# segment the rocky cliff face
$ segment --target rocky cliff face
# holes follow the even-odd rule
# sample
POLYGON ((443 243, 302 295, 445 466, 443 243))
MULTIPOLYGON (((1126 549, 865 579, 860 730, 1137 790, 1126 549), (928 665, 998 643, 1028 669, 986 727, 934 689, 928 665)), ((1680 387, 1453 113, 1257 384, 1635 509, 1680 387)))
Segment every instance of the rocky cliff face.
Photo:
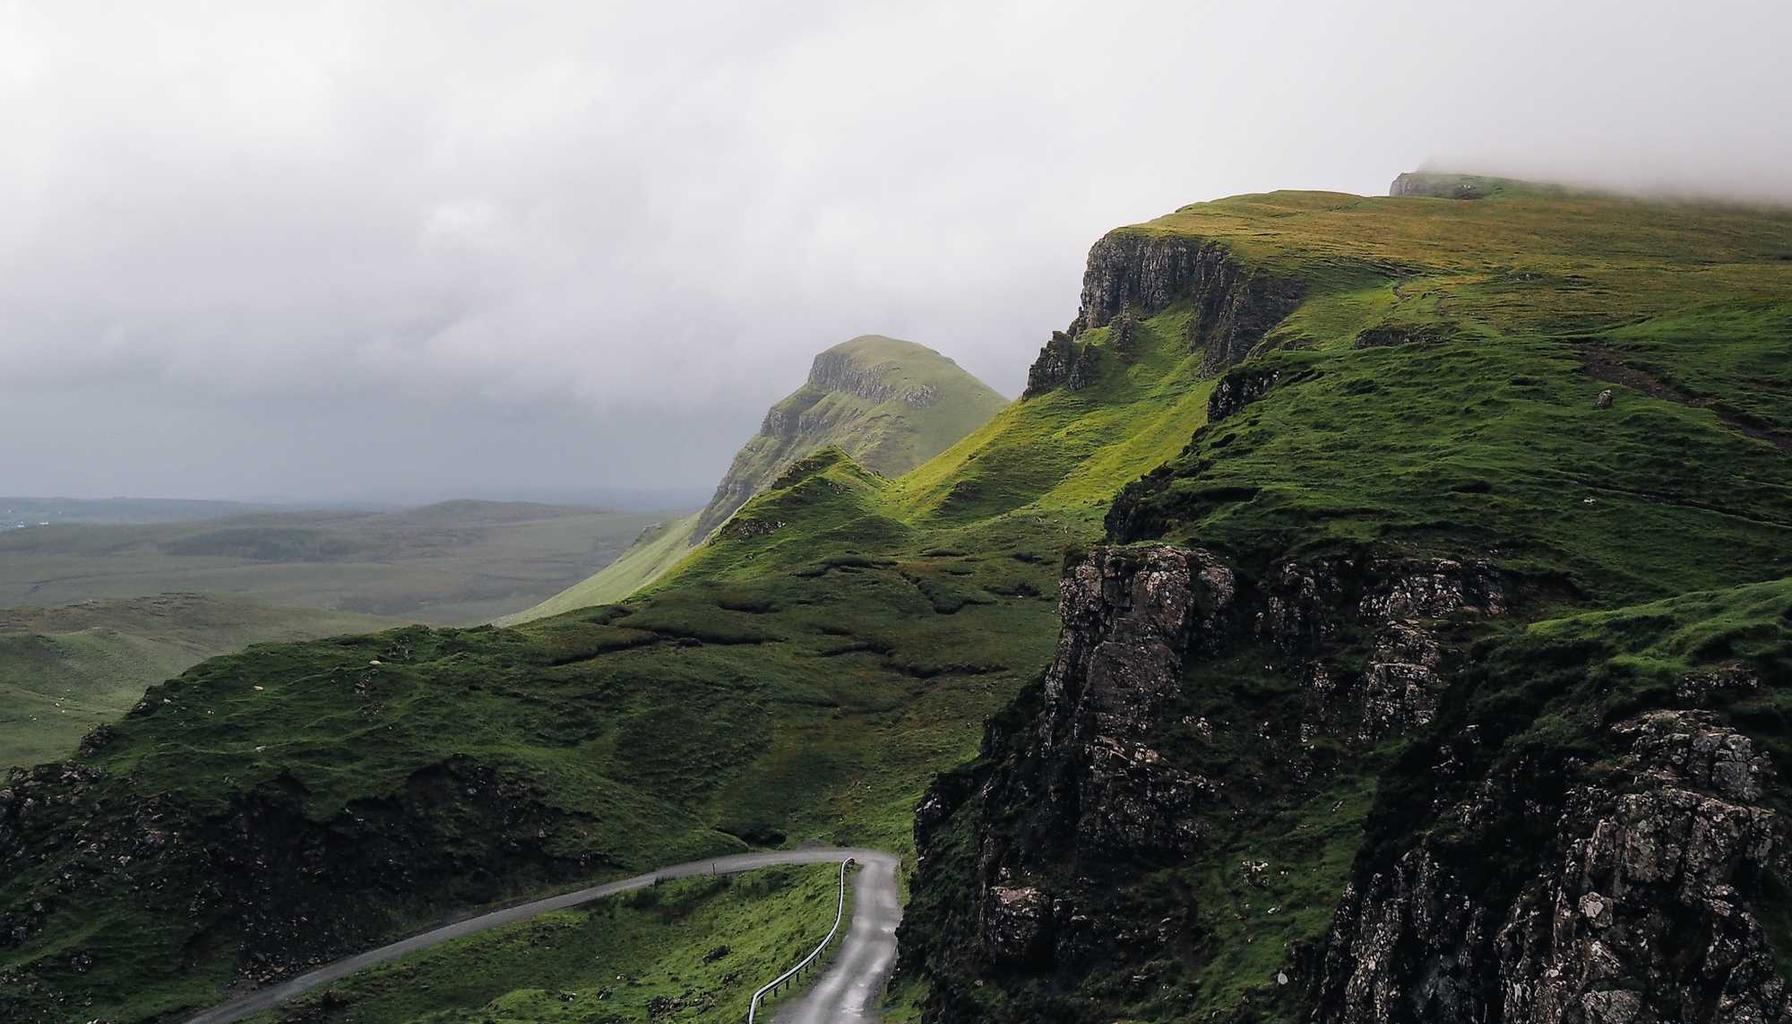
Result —
MULTIPOLYGON (((947 777, 930 792, 918 810, 916 832, 924 885, 962 870, 969 891, 939 892, 944 901, 974 909, 949 924, 912 913, 904 934, 905 956, 918 962, 943 924, 975 962, 996 969, 1034 973, 1075 968, 1101 956, 1115 938, 1115 922, 1088 911, 1101 900, 1094 880, 1058 873, 1060 863, 1179 856, 1195 847, 1204 830, 1196 809, 1219 796, 1215 782, 1177 767, 1155 746, 1158 717, 1177 694, 1184 658, 1216 636, 1232 616, 1236 581, 1227 566, 1206 552, 1153 547, 1137 549, 1101 549, 1066 570, 1060 596, 1060 613, 1066 625, 1044 683, 1040 713, 1023 723, 997 722, 986 748, 1014 758, 991 771, 947 777), (954 855, 946 848, 963 840, 974 844, 954 855)), ((975 1010, 949 996, 948 1020, 970 1019, 975 1010)))
POLYGON ((1238 362, 1299 303, 1303 290, 1301 283, 1246 264, 1221 243, 1185 236, 1122 230, 1106 235, 1091 248, 1087 261, 1078 315, 1067 332, 1055 333, 1029 373, 1028 396, 1061 386, 1075 390, 1093 381, 1097 356, 1092 346, 1080 340, 1089 330, 1116 325, 1114 348, 1124 351, 1127 322, 1157 314, 1186 299, 1193 307, 1188 339, 1191 349, 1203 352, 1203 372, 1218 372, 1238 362))
POLYGON ((1765 798, 1773 768, 1750 739, 1704 712, 1664 708, 1610 726, 1616 754, 1578 772, 1565 790, 1553 795, 1520 772, 1484 780, 1436 816, 1454 835, 1429 836, 1370 868, 1344 895, 1326 956, 1315 1020, 1355 1024, 1453 1019, 1535 1024, 1691 1021, 1772 1022, 1792 1019, 1792 1002, 1759 911, 1763 881, 1783 875, 1782 823, 1765 798), (1516 848, 1495 838, 1525 828, 1526 818, 1539 827, 1535 842, 1516 848), (1494 853, 1517 860, 1496 873, 1470 859, 1494 853))
POLYGON ((872 402, 899 400, 912 408, 927 408, 939 398, 939 389, 927 383, 893 379, 887 366, 866 364, 849 351, 831 349, 815 356, 805 387, 821 392, 834 392, 856 396, 872 402))
POLYGON ((1506 599, 1500 579, 1487 567, 1459 561, 1344 557, 1278 564, 1261 574, 1246 574, 1214 552, 1163 545, 1100 548, 1068 566, 1062 579, 1060 644, 1032 705, 994 724, 978 765, 942 780, 922 803, 915 828, 921 866, 904 947, 907 967, 932 974, 939 1021, 1022 1018, 1066 1012, 1070 980, 1135 969, 1169 950, 1184 953, 1146 974, 1196 969, 1206 944, 1221 942, 1232 908, 1183 899, 1164 907, 1135 889, 1138 878, 1158 871, 1239 870, 1227 860, 1240 822, 1271 805, 1320 801, 1340 776, 1337 750, 1369 751, 1375 743, 1429 725, 1451 680, 1453 640, 1464 627, 1502 614, 1506 599), (1214 692, 1233 685, 1278 694, 1248 710, 1214 692), (982 988, 999 977, 1006 1001, 992 1005, 982 988))
MULTIPOLYGON (((993 723, 978 762, 937 782, 916 814, 919 867, 903 943, 903 969, 930 977, 932 1022, 1080 1019, 1089 1011, 1162 1020, 1288 1020, 1364 1024, 1465 1020, 1509 1024, 1792 1020, 1763 894, 1785 876, 1773 766, 1755 741, 1698 703, 1761 686, 1749 672, 1732 668, 1686 675, 1670 707, 1633 713, 1590 735, 1517 742, 1508 698, 1486 717, 1464 714, 1462 695, 1504 683, 1469 652, 1520 600, 1500 573, 1477 561, 1364 554, 1281 562, 1254 571, 1206 550, 1157 544, 1099 548, 1065 568, 1059 647, 1038 689, 993 723), (1239 943, 1263 943, 1265 957, 1244 986, 1230 975, 1239 943), (1338 797, 1366 784, 1389 794, 1367 817, 1338 797), (1301 849, 1306 820, 1335 837, 1331 852, 1301 849)), ((1587 654, 1570 648, 1545 659, 1570 662, 1587 654)))

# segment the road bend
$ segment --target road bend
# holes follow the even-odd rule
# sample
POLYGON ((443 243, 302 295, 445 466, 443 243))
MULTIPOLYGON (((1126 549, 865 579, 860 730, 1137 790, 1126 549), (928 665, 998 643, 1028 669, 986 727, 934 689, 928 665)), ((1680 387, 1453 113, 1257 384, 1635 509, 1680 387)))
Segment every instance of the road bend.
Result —
POLYGON ((862 866, 854 881, 853 915, 850 929, 823 976, 808 991, 776 1008, 775 1024, 835 1024, 877 1020, 877 1008, 896 960, 896 929, 902 914, 896 882, 897 859, 889 854, 865 851, 853 855, 862 866))
MULTIPOLYGON (((864 970, 865 999, 853 1005, 869 1006, 887 976, 894 954, 894 928, 900 914, 895 885, 895 857, 878 850, 835 847, 815 847, 740 854, 670 865, 642 874, 473 916, 317 968, 277 984, 250 992, 195 1015, 186 1024, 231 1024, 366 969, 456 939, 611 896, 644 888, 661 881, 712 874, 731 874, 780 865, 835 863, 851 858, 864 865, 855 882, 855 904, 852 928, 837 957, 814 991, 791 1003, 788 1009, 796 1011, 839 976, 850 955, 864 970), (874 914, 889 933, 889 952, 880 955, 874 938, 861 932, 862 918, 874 914)), ((806 1016, 794 1019, 822 1021, 836 1018, 806 1016)), ((843 984, 856 985, 859 981, 844 979, 843 984)))

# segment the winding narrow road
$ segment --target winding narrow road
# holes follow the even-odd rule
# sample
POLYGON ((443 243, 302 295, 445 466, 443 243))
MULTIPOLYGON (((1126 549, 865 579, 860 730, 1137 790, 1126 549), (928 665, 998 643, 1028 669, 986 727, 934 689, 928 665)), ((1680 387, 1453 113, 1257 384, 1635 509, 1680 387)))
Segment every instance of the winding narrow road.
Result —
POLYGON ((855 882, 852 927, 826 973, 812 990, 780 1006, 777 1021, 824 1022, 873 1019, 872 1005, 892 967, 895 949, 894 930, 901 916, 895 881, 896 858, 884 851, 838 847, 819 847, 734 855, 667 866, 648 873, 537 900, 472 917, 322 966, 302 975, 220 1004, 189 1019, 187 1024, 231 1024, 360 971, 442 943, 617 894, 645 888, 659 881, 713 874, 731 874, 778 865, 836 863, 851 857, 863 866, 855 882))

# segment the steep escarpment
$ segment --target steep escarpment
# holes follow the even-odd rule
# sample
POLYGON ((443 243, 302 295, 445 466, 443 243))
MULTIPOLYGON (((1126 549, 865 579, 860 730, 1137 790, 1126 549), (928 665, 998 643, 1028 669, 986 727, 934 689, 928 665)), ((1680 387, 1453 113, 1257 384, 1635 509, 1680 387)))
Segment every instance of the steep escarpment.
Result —
MULTIPOLYGON (((1781 689, 1792 682, 1792 472, 1775 443, 1711 410, 1765 404, 1787 384, 1788 337, 1775 326, 1792 301, 1792 277, 1770 254, 1792 234, 1784 214, 1603 202, 1552 189, 1483 182, 1476 203, 1275 194, 1191 207, 1152 224, 1189 248, 1133 247, 1139 265, 1084 293, 1111 318, 1085 335, 1099 349, 1130 306, 1161 301, 1189 310, 1201 246, 1217 243, 1298 284, 1294 309, 1268 304, 1274 325, 1210 386, 1205 421, 1177 456, 1128 486, 1106 510, 1107 545, 1072 554, 1062 576, 1058 652, 1038 684, 992 720, 979 758, 938 780, 916 813, 919 865, 903 939, 903 976, 916 979, 930 1021, 1112 1020, 1414 1022, 1774 1021, 1788 1019, 1784 768, 1792 747, 1781 689), (1698 403, 1635 376, 1589 373, 1616 339, 1653 380, 1701 380, 1698 403), (1695 251, 1724 264, 1711 292, 1673 288, 1677 264, 1695 251)), ((1086 350, 1066 334, 1046 354, 1074 371, 1086 350)))
MULTIPOLYGON (((1346 1022, 1488 1019, 1515 1022, 1792 1019, 1792 1000, 1766 920, 1782 912, 1777 887, 1786 879, 1785 823, 1766 791, 1779 785, 1772 762, 1750 737, 1704 709, 1661 708, 1615 722, 1604 730, 1601 756, 1590 765, 1551 765, 1560 775, 1542 776, 1535 764, 1518 763, 1477 779, 1464 792, 1456 780, 1439 781, 1458 798, 1441 801, 1423 838, 1365 866, 1345 893, 1319 974, 1319 1019, 1346 1022), (1506 862, 1486 862, 1490 849, 1506 862)), ((1746 676, 1724 685, 1757 688, 1760 680, 1746 676)))
POLYGON ((1302 280, 1245 261, 1219 240, 1125 229, 1107 234, 1092 247, 1087 260, 1078 314, 1066 332, 1055 332, 1028 373, 1027 396, 1059 387, 1080 390, 1094 379, 1099 358, 1097 349, 1078 340, 1092 329, 1113 326, 1109 347, 1125 359, 1138 320, 1156 315, 1178 303, 1187 302, 1191 313, 1184 331, 1189 349, 1201 353, 1201 370, 1208 374, 1235 364, 1300 303, 1302 280))
POLYGON ((1000 396, 951 361, 922 345, 867 335, 838 345, 817 355, 805 385, 770 408, 757 434, 740 449, 707 506, 699 515, 692 536, 699 541, 724 522, 736 509, 782 474, 794 461, 823 446, 838 445, 864 467, 892 476, 919 464, 982 424, 1006 403, 1000 396))
POLYGON ((980 761, 937 782, 917 814, 916 839, 922 866, 904 935, 908 969, 930 977, 937 1020, 960 1021, 1124 1012, 1161 1019, 1202 1019, 1238 996, 1239 973, 1256 969, 1260 1001, 1287 1009, 1294 993, 1261 980, 1300 969, 1314 954, 1364 813, 1379 745, 1430 725, 1458 666, 1443 652, 1505 611, 1505 584, 1484 566, 1437 560, 1329 559, 1253 575, 1210 549, 1149 545, 1098 548, 1068 566, 1060 590, 1060 646, 1039 688, 993 725, 980 761))
POLYGON ((1784 973, 1787 798, 1778 771, 1790 739, 1779 727, 1792 668, 1792 583, 1781 581, 1549 624, 1477 646, 1530 601, 1478 567, 1450 562, 1289 567, 1256 582, 1210 551, 1152 545, 1097 549, 1065 569, 1058 652, 1041 685, 992 722, 980 760, 937 781, 916 814, 919 873, 904 933, 904 971, 930 980, 930 1020, 1100 1019, 1118 1013, 1159 1020, 1492 1021, 1784 1020, 1790 1008, 1784 973))

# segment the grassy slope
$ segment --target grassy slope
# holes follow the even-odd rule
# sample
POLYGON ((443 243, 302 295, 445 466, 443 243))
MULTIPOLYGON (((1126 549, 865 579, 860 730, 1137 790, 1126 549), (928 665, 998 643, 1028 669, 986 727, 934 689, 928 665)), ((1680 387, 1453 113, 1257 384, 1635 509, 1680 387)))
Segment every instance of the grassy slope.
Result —
MULTIPOLYGON (((1007 403, 997 393, 939 353, 915 343, 868 334, 827 349, 818 359, 843 359, 854 372, 874 378, 893 392, 892 397, 872 398, 813 379, 774 406, 767 420, 804 419, 803 428, 790 436, 759 434, 745 444, 727 475, 745 482, 742 493, 756 493, 784 472, 791 462, 816 448, 835 444, 873 471, 892 476, 913 468, 980 426, 1007 403), (922 389, 932 392, 932 401, 923 407, 912 405, 903 397, 922 389)), ((705 510, 705 518, 720 521, 731 509, 714 504, 705 510)), ((728 488, 725 480, 717 500, 728 488)))
POLYGON ((608 563, 644 528, 662 516, 531 504, 467 501, 387 513, 334 511, 272 512, 203 521, 155 524, 50 526, 0 532, 0 605, 57 605, 86 600, 132 598, 176 591, 241 596, 283 606, 336 609, 432 623, 475 623, 521 608, 608 563))
POLYGON ((666 531, 640 540, 613 564, 538 605, 505 620, 511 624, 622 599, 668 572, 745 500, 768 486, 798 459, 818 448, 836 445, 861 464, 881 474, 895 476, 918 466, 991 419, 1006 403, 996 392, 937 352, 912 342, 868 334, 829 348, 820 358, 845 358, 856 373, 872 376, 891 389, 895 397, 874 399, 810 381, 772 407, 766 422, 786 425, 783 432, 759 432, 740 449, 710 504, 695 517, 676 522, 666 531), (932 401, 922 408, 911 405, 902 397, 920 389, 933 393, 932 401))
MULTIPOLYGON (((1281 560, 1370 553, 1476 557, 1505 569, 1523 600, 1490 630, 1523 632, 1526 622, 1603 607, 1626 610, 1537 625, 1491 661, 1479 699, 1504 714, 1534 715, 1528 748, 1586 749, 1609 716, 1659 697, 1684 668, 1744 655, 1775 681, 1789 679, 1785 600, 1792 561, 1792 212, 1651 203, 1501 183, 1476 202, 1284 192, 1201 204, 1129 230, 1220 241, 1249 263, 1306 281, 1306 300, 1235 374, 1279 376, 1268 394, 1200 433, 1165 468, 1126 490, 1107 521, 1116 540, 1159 538, 1217 549, 1253 579, 1281 560), (1535 666, 1580 658, 1587 685, 1563 695, 1535 666)), ((1104 879, 1105 911, 1125 921, 1176 919, 1177 941, 1118 952, 1083 978, 1000 978, 980 971, 971 938, 937 954, 986 1019, 1307 1019, 1305 977, 1290 957, 1322 940, 1363 843, 1364 825, 1430 806, 1426 779, 1443 755, 1402 764, 1398 742, 1360 751, 1319 739, 1312 778, 1289 776, 1285 744, 1296 743, 1305 697, 1273 648, 1241 639, 1224 660, 1193 662, 1158 742, 1179 768, 1222 780, 1237 795, 1216 805, 1200 853, 1183 864, 1104 879), (1245 884, 1237 865, 1261 859, 1277 867, 1261 886, 1245 884), (1185 724, 1214 722, 1211 738, 1185 724)), ((1788 744, 1782 711, 1739 711, 1776 755, 1788 744)), ((919 927, 945 929, 956 910, 941 903, 911 914, 919 927)), ((1465 724, 1459 717, 1438 728, 1442 743, 1465 724)), ((927 897, 961 900, 969 883, 927 897)), ((1012 708, 1023 734, 1032 704, 1012 708)), ((1382 824, 1388 843, 1408 835, 1382 824)))
POLYGON ((512 625, 588 607, 619 602, 642 587, 665 574, 688 555, 696 540, 694 533, 699 513, 692 514, 649 528, 618 558, 592 575, 531 608, 497 620, 500 625, 512 625))
POLYGON ((27 1019, 143 1018, 213 1001, 227 981, 398 934, 451 909, 709 853, 812 837, 908 846, 911 807, 929 778, 973 752, 982 719, 1040 670, 1054 641, 1056 572, 1063 545, 1098 533, 1102 495, 1173 454, 1202 418, 1206 384, 1191 378, 1174 321, 1146 326, 1155 348, 1091 392, 1026 401, 941 456, 981 481, 975 493, 943 484, 949 472, 927 467, 894 481, 861 469, 835 449, 796 466, 669 579, 616 608, 591 609, 510 629, 424 630, 253 651, 208 662, 151 693, 150 713, 124 719, 113 742, 84 761, 104 774, 85 788, 80 819, 41 821, 33 849, 64 827, 120 837, 148 827, 134 818, 153 795, 163 819, 184 821, 182 845, 126 863, 68 847, 41 862, 28 857, 0 886, 0 906, 44 905, 27 941, 0 952, 0 977, 12 977, 16 1012, 27 1019), (237 823, 248 805, 281 825, 262 824, 245 843, 237 823), (1035 445, 1065 449, 1043 460, 1016 457, 1035 445), (70 867, 84 880, 72 893, 56 880, 70 867), (85 970, 72 965, 76 949, 96 958, 85 970), (331 867, 310 875, 311 851, 331 867))
POLYGON ((1375 199, 1302 193, 1249 197, 1192 207, 1142 228, 1216 238, 1290 273, 1323 282, 1342 265, 1384 265, 1385 280, 1320 291, 1267 340, 1252 369, 1281 372, 1284 384, 1197 441, 1167 469, 1168 483, 1116 512, 1139 520, 1121 534, 1187 537, 1258 560, 1374 542, 1417 552, 1483 552, 1518 573, 1553 577, 1583 602, 1617 604, 1792 572, 1792 477, 1784 447, 1792 438, 1792 364, 1786 360, 1792 302, 1792 214, 1506 190, 1487 200, 1375 199), (1597 408, 1594 398, 1613 384, 1588 370, 1604 351, 1668 390, 1618 384, 1612 409, 1597 408), (1364 331, 1392 326, 1441 341, 1365 348, 1352 344, 1364 331))
POLYGON ((341 1024, 472 1024, 582 1024, 591 1020, 687 1022, 744 1020, 749 994, 809 951, 832 925, 837 899, 837 869, 828 866, 771 868, 732 878, 685 880, 489 932, 377 968, 254 1019, 255 1024, 303 1024, 324 1019, 341 1024))
POLYGON ((96 602, 54 609, 19 608, 0 611, 0 769, 70 756, 81 736, 96 725, 116 718, 140 698, 146 687, 181 672, 204 659, 257 643, 284 642, 381 628, 382 620, 358 614, 270 607, 253 602, 178 594, 128 600, 96 602))

